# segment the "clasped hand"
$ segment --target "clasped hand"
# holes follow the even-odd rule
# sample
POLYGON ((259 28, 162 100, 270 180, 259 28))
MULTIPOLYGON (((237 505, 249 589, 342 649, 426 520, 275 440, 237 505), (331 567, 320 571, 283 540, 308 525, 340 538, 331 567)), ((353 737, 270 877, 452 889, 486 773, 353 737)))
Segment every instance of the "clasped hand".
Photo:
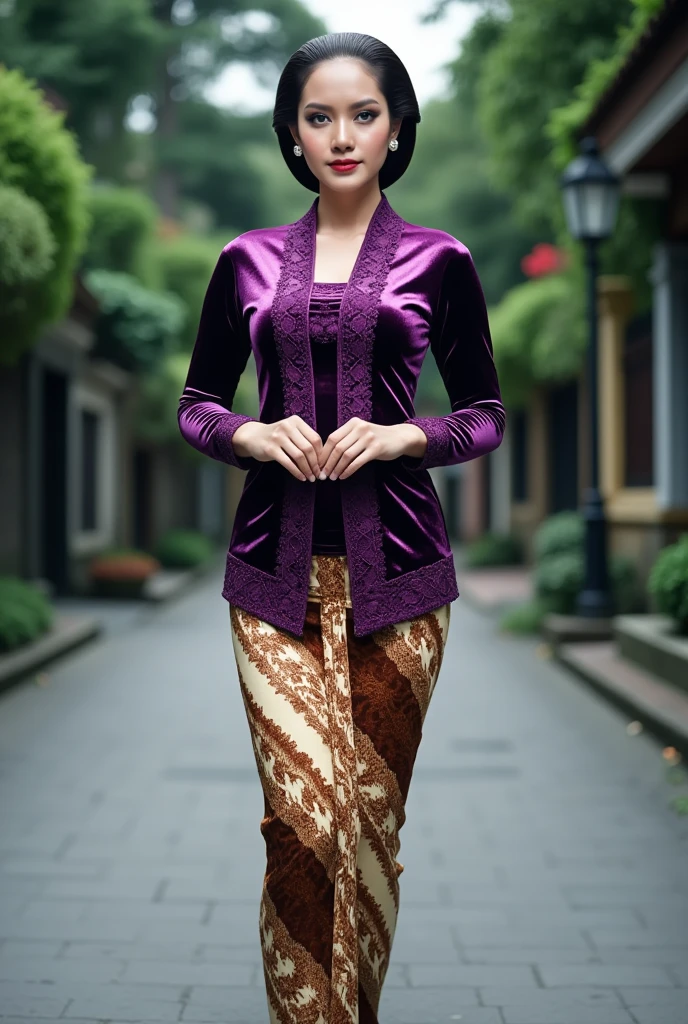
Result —
POLYGON ((274 423, 266 424, 256 421, 242 424, 234 433, 235 447, 239 455, 251 455, 260 461, 277 461, 299 480, 345 479, 366 463, 374 459, 391 460, 405 454, 421 455, 427 441, 425 434, 418 426, 406 423, 389 425, 377 424, 354 416, 330 434, 324 444, 318 433, 298 415, 294 414, 274 423))

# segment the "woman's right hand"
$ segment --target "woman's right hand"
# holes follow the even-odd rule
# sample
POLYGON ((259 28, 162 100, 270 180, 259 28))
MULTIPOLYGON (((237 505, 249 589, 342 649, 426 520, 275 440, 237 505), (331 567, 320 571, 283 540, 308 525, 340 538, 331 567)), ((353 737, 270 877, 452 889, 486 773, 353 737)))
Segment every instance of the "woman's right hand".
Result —
POLYGON ((251 456, 262 462, 277 461, 299 480, 316 480, 320 474, 319 457, 323 444, 320 435, 299 416, 295 414, 272 423, 263 423, 256 420, 244 422, 235 431, 231 439, 238 456, 251 456))

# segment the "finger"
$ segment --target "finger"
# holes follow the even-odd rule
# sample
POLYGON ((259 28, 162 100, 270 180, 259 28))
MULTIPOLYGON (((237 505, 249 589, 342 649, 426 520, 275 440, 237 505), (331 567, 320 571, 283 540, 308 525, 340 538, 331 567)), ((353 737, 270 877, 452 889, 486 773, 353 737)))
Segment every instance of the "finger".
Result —
POLYGON ((302 452, 308 464, 310 473, 317 477, 320 472, 319 451, 322 446, 322 440, 317 432, 311 432, 309 427, 309 433, 314 433, 316 441, 311 437, 306 435, 298 427, 294 435, 290 438, 302 452))
POLYGON ((339 479, 345 479, 349 477, 359 469, 363 465, 372 460, 372 457, 368 449, 366 449, 350 462, 345 471, 339 475, 339 479))
POLYGON ((349 443, 353 442, 355 438, 355 432, 347 424, 329 435, 320 455, 320 467, 329 475, 341 456, 343 450, 345 450, 347 438, 350 434, 349 443))
POLYGON ((297 414, 295 414, 285 420, 288 435, 304 453, 313 474, 317 477, 320 472, 320 454, 323 442, 319 433, 297 414))
POLYGON ((314 429, 304 420, 297 415, 294 418, 295 423, 298 428, 311 443, 315 446, 322 445, 322 440, 319 433, 314 429))
POLYGON ((366 449, 366 443, 361 439, 357 439, 343 452, 330 474, 330 479, 336 479, 341 477, 353 459, 366 449))
POLYGON ((307 477, 298 467, 290 457, 280 448, 278 448, 274 456, 274 460, 286 468, 293 476, 302 481, 306 481, 307 477))
MULTIPOLYGON (((314 476, 318 475, 312 469, 306 456, 299 445, 293 441, 287 436, 282 442, 282 448, 292 459, 306 477, 314 476)), ((302 439, 301 443, 306 443, 302 439)))

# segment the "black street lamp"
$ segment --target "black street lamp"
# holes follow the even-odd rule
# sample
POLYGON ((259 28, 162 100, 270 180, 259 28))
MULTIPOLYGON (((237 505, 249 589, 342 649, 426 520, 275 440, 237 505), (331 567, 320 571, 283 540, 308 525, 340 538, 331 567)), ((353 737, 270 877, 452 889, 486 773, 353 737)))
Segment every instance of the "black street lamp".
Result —
POLYGON ((586 137, 580 141, 581 154, 568 165, 560 180, 567 223, 572 236, 585 244, 588 275, 588 322, 589 334, 587 355, 590 408, 590 460, 591 472, 590 487, 585 491, 583 511, 585 523, 585 572, 583 588, 576 599, 578 615, 595 618, 609 617, 613 611, 613 602, 609 587, 606 526, 603 500, 599 488, 598 342, 597 298, 598 244, 612 235, 616 221, 620 195, 620 181, 600 158, 596 138, 586 137))

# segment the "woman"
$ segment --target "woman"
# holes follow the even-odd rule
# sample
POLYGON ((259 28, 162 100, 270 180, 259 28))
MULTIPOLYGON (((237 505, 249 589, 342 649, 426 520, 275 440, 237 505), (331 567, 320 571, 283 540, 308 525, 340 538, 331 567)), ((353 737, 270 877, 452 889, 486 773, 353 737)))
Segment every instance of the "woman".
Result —
POLYGON ((382 190, 402 176, 411 159, 420 112, 408 74, 397 56, 376 38, 354 32, 311 39, 291 56, 279 80, 272 124, 291 174, 318 195, 305 215, 289 225, 246 231, 223 248, 208 288, 179 413, 180 430, 190 444, 211 457, 247 471, 229 545, 223 595, 228 600, 233 648, 265 800, 261 829, 268 856, 260 912, 260 935, 270 1020, 282 1024, 374 1024, 389 960, 399 904, 399 831, 424 719, 443 657, 457 584, 445 520, 428 468, 465 462, 499 447, 505 422, 483 294, 469 249, 448 233, 411 224, 395 213, 382 190), (416 417, 412 401, 427 348, 432 350, 451 401, 452 413, 436 417, 416 417), (251 351, 256 361, 260 398, 260 418, 231 412, 236 387, 251 351))

